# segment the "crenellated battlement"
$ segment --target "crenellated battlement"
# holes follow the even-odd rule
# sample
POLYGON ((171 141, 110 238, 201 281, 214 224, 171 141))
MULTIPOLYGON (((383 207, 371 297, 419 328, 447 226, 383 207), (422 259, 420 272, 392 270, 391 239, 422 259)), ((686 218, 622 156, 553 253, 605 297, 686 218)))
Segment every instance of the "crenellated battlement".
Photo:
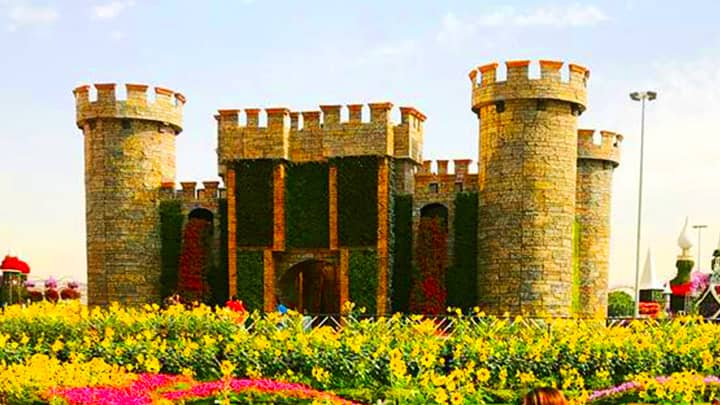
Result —
POLYGON ((407 158, 420 162, 422 147, 422 124, 427 117, 413 107, 400 107, 401 123, 393 123, 391 117, 393 104, 388 102, 367 104, 347 104, 347 119, 342 119, 343 105, 320 105, 318 111, 292 111, 286 107, 264 109, 265 117, 261 117, 262 110, 256 108, 219 110, 216 116, 218 123, 218 156, 221 169, 228 160, 274 158, 296 161, 311 161, 343 156, 377 155, 407 158), (369 120, 364 120, 363 111, 366 107, 369 111, 369 120), (261 118, 265 118, 266 124, 260 126, 261 118))
POLYGON ((181 189, 177 189, 175 182, 162 182, 160 189, 161 199, 168 200, 176 199, 181 201, 183 206, 184 210, 188 211, 198 207, 206 208, 216 213, 219 198, 224 198, 225 189, 219 187, 220 182, 216 181, 202 181, 203 188, 197 189, 197 181, 180 182, 181 189))
POLYGON ((586 86, 590 71, 584 67, 574 64, 568 64, 569 80, 563 82, 561 72, 564 62, 548 60, 540 60, 540 78, 529 78, 529 70, 530 60, 519 60, 505 62, 507 71, 506 80, 501 81, 497 80, 497 73, 498 63, 492 63, 476 67, 470 71, 469 75, 472 85, 472 110, 476 112, 482 107, 510 99, 549 99, 569 102, 577 105, 580 112, 584 111, 586 104, 586 86))
POLYGON ((577 148, 578 159, 602 160, 612 162, 615 168, 619 165, 620 159, 620 148, 623 138, 621 134, 608 131, 600 131, 599 137, 596 136, 596 131, 592 129, 578 129, 578 150, 577 148))
POLYGON ((127 99, 118 101, 116 94, 116 85, 112 83, 94 85, 97 94, 95 100, 90 100, 90 85, 82 85, 73 90, 76 102, 76 122, 80 129, 86 121, 98 118, 108 118, 131 119, 158 121, 170 126, 178 133, 182 131, 182 108, 186 101, 185 97, 180 93, 161 87, 154 87, 154 101, 149 101, 147 91, 149 86, 142 84, 126 84, 127 99))
POLYGON ((449 170, 449 160, 438 160, 434 161, 436 170, 432 170, 433 160, 424 160, 415 175, 415 187, 414 194, 418 204, 425 204, 433 202, 443 201, 447 202, 453 200, 457 192, 477 190, 477 173, 470 173, 471 159, 455 159, 453 162, 453 170, 449 170))
POLYGON ((469 175, 470 165, 473 161, 470 159, 453 159, 453 170, 449 171, 449 160, 440 159, 438 160, 424 160, 415 176, 444 176, 461 177, 469 175), (432 171, 432 165, 434 161, 436 170, 432 171))

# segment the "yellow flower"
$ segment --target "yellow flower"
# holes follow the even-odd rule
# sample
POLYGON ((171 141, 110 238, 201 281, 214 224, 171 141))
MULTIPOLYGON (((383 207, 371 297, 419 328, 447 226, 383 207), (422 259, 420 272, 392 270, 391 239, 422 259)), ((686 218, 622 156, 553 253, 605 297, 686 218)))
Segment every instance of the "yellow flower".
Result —
POLYGON ((227 360, 223 360, 220 365, 221 375, 225 378, 233 377, 232 376, 235 369, 235 365, 231 362, 227 360))

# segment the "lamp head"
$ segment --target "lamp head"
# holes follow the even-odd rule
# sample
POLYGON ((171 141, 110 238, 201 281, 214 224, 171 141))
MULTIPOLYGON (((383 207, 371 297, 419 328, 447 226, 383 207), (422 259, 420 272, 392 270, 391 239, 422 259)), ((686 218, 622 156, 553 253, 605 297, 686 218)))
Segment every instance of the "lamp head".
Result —
POLYGON ((640 93, 638 92, 634 92, 630 93, 630 98, 635 101, 639 101, 641 98, 640 93))
POLYGON ((648 100, 655 100, 657 97, 657 92, 653 91, 649 91, 646 93, 647 95, 648 100))

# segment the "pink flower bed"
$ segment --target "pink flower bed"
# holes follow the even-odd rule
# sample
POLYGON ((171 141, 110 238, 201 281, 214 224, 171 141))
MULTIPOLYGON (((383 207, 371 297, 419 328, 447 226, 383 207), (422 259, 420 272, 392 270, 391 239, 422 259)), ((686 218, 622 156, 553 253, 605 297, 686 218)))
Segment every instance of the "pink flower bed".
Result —
POLYGON ((153 399, 163 399, 177 401, 207 398, 219 395, 223 392, 253 392, 278 395, 287 398, 322 400, 337 404, 346 404, 351 405, 356 403, 326 392, 319 391, 301 384, 283 382, 265 379, 233 379, 208 382, 197 382, 185 377, 160 374, 141 374, 130 386, 116 387, 58 388, 49 391, 49 397, 60 397, 72 405, 93 405, 97 404, 110 405, 149 405, 153 403, 153 399), (183 385, 189 386, 183 389, 183 385))

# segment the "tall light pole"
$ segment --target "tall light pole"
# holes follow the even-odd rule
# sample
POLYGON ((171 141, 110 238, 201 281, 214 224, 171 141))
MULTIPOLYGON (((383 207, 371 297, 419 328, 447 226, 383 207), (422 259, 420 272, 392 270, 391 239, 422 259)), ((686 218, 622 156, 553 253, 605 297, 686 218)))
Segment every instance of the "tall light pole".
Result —
POLYGON ((698 230, 698 254, 697 265, 696 269, 700 271, 701 257, 701 233, 702 229, 707 228, 707 225, 701 224, 703 225, 693 225, 692 228, 698 230))
POLYGON ((640 160, 639 181, 638 204, 637 227, 636 254, 635 285, 635 303, 634 307, 635 311, 634 315, 637 319, 639 315, 639 288, 640 266, 640 251, 641 229, 643 172, 644 146, 644 131, 645 109, 645 100, 651 101, 657 98, 657 93, 653 91, 631 92, 630 97, 632 100, 641 102, 641 125, 640 160))

